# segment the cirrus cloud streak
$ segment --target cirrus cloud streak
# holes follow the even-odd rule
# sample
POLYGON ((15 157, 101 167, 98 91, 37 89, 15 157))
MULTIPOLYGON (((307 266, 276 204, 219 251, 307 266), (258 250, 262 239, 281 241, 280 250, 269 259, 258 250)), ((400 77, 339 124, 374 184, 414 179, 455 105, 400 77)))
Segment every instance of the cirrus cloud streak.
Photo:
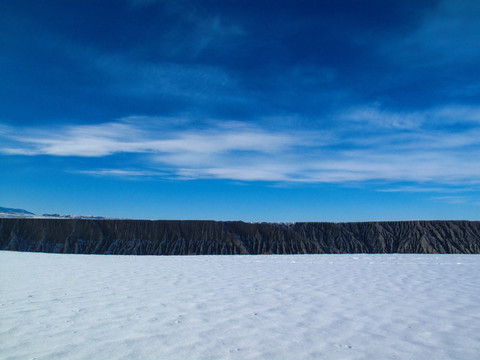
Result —
POLYGON ((100 176, 147 177, 164 177, 182 179, 225 179, 247 181, 343 183, 373 181, 396 182, 431 182, 447 184, 480 184, 480 168, 477 164, 480 154, 480 109, 473 107, 450 106, 422 112, 408 113, 394 112, 366 106, 334 115, 336 126, 328 128, 313 128, 309 131, 290 128, 272 127, 271 123, 259 121, 255 124, 229 121, 215 121, 196 123, 192 121, 150 117, 129 117, 101 124, 68 126, 53 131, 37 127, 21 128, 3 126, 1 135, 4 140, 0 152, 6 155, 74 157, 112 157, 112 168, 77 169, 81 173, 100 176), (124 168, 114 157, 120 154, 130 154, 138 157, 138 168, 124 168), (452 131, 451 123, 456 125, 452 131))

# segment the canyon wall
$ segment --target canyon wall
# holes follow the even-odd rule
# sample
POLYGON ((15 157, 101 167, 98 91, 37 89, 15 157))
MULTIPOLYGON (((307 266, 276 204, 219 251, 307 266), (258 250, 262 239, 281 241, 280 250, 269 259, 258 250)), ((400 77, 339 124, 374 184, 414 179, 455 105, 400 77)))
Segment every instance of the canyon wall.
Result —
POLYGON ((223 222, 211 221, 175 221, 68 219, 40 219, 0 218, 0 250, 60 253, 93 254, 177 255, 202 254, 304 254, 331 253, 422 253, 439 254, 456 253, 469 254, 480 253, 480 221, 416 221, 337 223, 312 222, 284 224, 280 223, 247 223, 236 221, 223 222))

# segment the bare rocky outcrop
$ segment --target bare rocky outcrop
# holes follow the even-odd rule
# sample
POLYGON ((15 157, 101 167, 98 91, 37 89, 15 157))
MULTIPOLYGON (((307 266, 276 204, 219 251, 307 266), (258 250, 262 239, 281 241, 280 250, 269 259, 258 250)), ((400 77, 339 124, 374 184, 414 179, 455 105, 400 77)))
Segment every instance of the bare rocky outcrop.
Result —
POLYGON ((202 221, 99 220, 93 219, 38 219, 0 218, 0 250, 87 254, 181 255, 196 254, 290 254, 343 253, 458 253, 469 254, 480 253, 480 221, 410 221, 388 222, 332 223, 314 222, 286 224, 202 221))

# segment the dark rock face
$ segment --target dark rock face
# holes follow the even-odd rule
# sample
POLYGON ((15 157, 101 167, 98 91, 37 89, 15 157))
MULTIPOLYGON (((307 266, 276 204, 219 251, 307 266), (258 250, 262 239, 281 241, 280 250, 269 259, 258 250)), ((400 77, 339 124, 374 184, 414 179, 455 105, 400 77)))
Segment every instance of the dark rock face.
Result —
POLYGON ((480 253, 480 222, 462 221, 415 221, 393 222, 337 223, 300 223, 286 224, 202 221, 154 221, 132 220, 54 219, 22 219, 0 218, 0 250, 87 254, 179 255, 198 254, 272 254, 359 253, 456 253, 468 254, 480 253))

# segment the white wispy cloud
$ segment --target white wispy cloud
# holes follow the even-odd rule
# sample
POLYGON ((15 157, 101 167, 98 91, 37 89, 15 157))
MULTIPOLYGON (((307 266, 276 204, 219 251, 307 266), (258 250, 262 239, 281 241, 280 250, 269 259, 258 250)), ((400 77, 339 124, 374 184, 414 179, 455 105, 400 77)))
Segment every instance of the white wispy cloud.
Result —
POLYGON ((421 193, 454 193, 468 191, 471 189, 456 188, 448 187, 443 187, 421 186, 414 186, 410 185, 406 186, 402 185, 403 186, 397 186, 380 189, 377 191, 384 192, 394 192, 392 193, 398 192, 421 193))
POLYGON ((480 124, 480 107, 477 106, 456 105, 452 106, 446 106, 440 107, 434 110, 434 116, 444 123, 455 123, 459 122, 476 124, 480 124))
POLYGON ((450 204, 463 204, 471 202, 471 198, 467 196, 440 196, 436 197, 432 197, 431 199, 436 201, 449 203, 450 204))
POLYGON ((400 130, 418 130, 425 127, 429 128, 437 126, 461 124, 468 125, 480 125, 480 107, 469 105, 446 105, 435 107, 430 109, 413 111, 398 111, 386 110, 379 104, 354 107, 344 111, 339 112, 335 115, 344 120, 351 121, 353 126, 356 124, 360 126, 366 125, 383 128, 388 128, 400 130))
POLYGON ((141 123, 136 124, 131 122, 113 122, 95 125, 84 125, 70 126, 54 131, 34 128, 22 130, 22 135, 15 135, 9 136, 16 146, 0 148, 3 153, 13 155, 43 155, 66 156, 95 157, 107 156, 117 153, 194 154, 213 154, 238 151, 251 151, 265 153, 274 152, 281 148, 292 146, 296 142, 294 137, 283 133, 267 131, 251 125, 235 123, 220 123, 210 128, 195 131, 188 129, 171 131, 141 123))
POLYGON ((407 129, 415 129, 421 126, 425 119, 425 115, 419 112, 407 112, 403 113, 399 112, 387 111, 381 109, 380 105, 352 108, 340 114, 344 119, 359 123, 365 123, 371 126, 377 126, 386 128, 407 129))
POLYGON ((74 171, 74 173, 84 174, 88 175, 97 176, 109 176, 114 177, 131 178, 158 177, 160 176, 165 177, 169 175, 169 174, 165 172, 144 170, 136 170, 114 169, 99 169, 97 170, 82 170, 74 171))
POLYGON ((100 158, 117 154, 137 155, 139 167, 134 166, 93 169, 79 169, 85 174, 104 176, 143 177, 175 177, 181 179, 226 179, 246 181, 299 182, 360 182, 367 181, 402 182, 427 182, 452 185, 480 183, 480 129, 477 119, 479 108, 454 105, 421 112, 394 112, 375 107, 356 108, 345 112, 338 119, 338 126, 325 130, 321 128, 301 129, 273 127, 271 122, 250 123, 227 121, 190 122, 186 119, 134 116, 103 124, 67 126, 52 130, 35 127, 19 129, 3 126, 0 136, 4 139, 0 152, 6 155, 22 155, 27 156, 44 155, 100 158))

